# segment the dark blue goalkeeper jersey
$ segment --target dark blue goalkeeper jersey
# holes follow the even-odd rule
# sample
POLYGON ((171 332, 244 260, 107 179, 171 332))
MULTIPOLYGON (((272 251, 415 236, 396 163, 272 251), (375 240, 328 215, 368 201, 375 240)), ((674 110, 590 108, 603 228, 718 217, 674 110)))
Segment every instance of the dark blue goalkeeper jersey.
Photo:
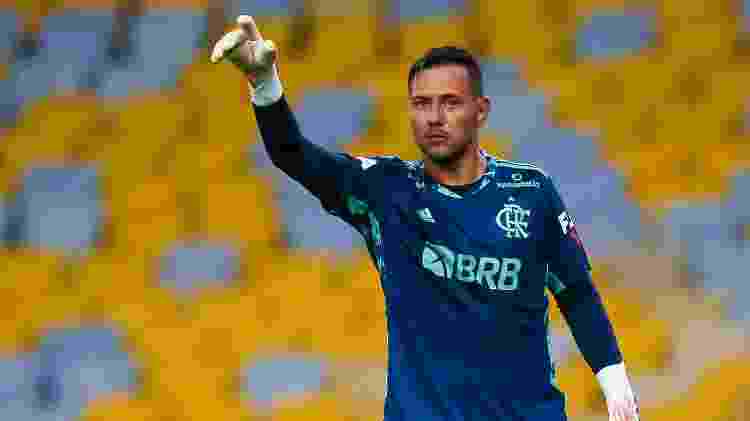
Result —
POLYGON ((319 198, 323 207, 356 228, 364 237, 379 273, 386 304, 389 361, 385 421, 565 420, 564 395, 557 389, 549 345, 547 288, 553 293, 582 353, 594 371, 622 360, 612 328, 590 277, 590 265, 573 223, 550 176, 534 165, 498 159, 485 154, 488 166, 484 175, 465 192, 457 192, 435 182, 425 172, 421 161, 405 161, 395 157, 356 157, 328 152, 303 137, 284 97, 274 105, 254 108, 267 151, 273 163, 319 198))

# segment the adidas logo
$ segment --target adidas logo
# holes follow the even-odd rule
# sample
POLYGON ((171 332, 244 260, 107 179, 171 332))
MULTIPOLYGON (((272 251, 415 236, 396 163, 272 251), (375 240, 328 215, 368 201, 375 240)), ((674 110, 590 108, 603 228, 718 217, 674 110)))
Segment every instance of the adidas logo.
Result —
POLYGON ((417 214, 420 218, 422 220, 425 222, 434 223, 436 222, 428 208, 425 208, 417 210, 417 214))

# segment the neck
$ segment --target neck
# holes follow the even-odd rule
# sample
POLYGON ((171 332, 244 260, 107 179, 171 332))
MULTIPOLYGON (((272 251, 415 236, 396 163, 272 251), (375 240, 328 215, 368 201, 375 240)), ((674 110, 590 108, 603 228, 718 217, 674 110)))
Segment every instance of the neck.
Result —
POLYGON ((482 155, 477 143, 473 143, 472 146, 468 147, 464 154, 456 159, 446 163, 439 163, 426 158, 424 161, 425 168, 425 172, 438 183, 451 186, 468 185, 478 180, 484 173, 486 169, 486 161, 482 155))

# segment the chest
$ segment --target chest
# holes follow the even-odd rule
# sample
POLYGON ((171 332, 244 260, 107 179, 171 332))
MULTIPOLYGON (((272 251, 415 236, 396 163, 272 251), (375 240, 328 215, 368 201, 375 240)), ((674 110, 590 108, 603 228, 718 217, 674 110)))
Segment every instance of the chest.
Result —
POLYGON ((518 190, 510 191, 493 186, 489 186, 481 191, 461 197, 451 195, 447 192, 433 191, 413 192, 406 201, 398 204, 406 223, 400 229, 411 229, 423 240, 475 255, 496 256, 522 255, 527 258, 532 257, 537 253, 538 245, 542 242, 545 229, 544 213, 545 209, 542 195, 529 189, 525 191, 518 190))

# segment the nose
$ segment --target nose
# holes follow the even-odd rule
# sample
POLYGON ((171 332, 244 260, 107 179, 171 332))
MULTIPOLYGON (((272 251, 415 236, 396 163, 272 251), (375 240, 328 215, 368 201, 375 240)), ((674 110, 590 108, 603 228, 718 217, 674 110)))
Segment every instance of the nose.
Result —
POLYGON ((427 114, 427 121, 430 126, 442 126, 445 122, 445 114, 443 108, 440 104, 433 104, 427 114))

